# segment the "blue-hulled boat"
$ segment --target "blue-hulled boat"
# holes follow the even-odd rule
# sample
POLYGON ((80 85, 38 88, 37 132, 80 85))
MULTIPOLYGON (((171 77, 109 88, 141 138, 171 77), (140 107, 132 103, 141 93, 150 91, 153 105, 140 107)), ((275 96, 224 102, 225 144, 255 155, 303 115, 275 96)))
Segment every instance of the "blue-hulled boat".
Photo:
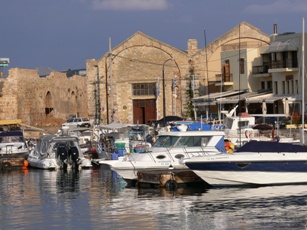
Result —
POLYGON ((307 146, 297 145, 289 143, 250 141, 236 151, 232 154, 222 154, 211 156, 205 156, 192 158, 183 160, 184 164, 211 186, 224 186, 247 185, 269 185, 296 184, 307 183, 307 146))

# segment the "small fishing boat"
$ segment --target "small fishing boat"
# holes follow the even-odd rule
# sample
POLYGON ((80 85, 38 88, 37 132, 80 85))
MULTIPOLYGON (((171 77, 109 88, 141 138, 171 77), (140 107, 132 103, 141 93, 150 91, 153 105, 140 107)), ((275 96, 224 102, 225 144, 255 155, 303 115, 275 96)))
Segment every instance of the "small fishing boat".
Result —
POLYGON ((61 135, 41 135, 34 149, 30 152, 28 156, 28 160, 29 166, 37 168, 46 169, 63 169, 74 168, 72 169, 88 168, 92 167, 91 160, 84 157, 79 145, 77 137, 61 135))
POLYGON ((100 126, 101 130, 101 134, 97 146, 97 151, 100 159, 105 159, 109 160, 124 156, 126 153, 135 152, 133 151, 139 152, 143 152, 151 147, 152 138, 147 138, 153 136, 149 135, 150 131, 149 132, 150 127, 148 125, 138 124, 126 124, 112 123, 108 125, 104 125, 100 126))
POLYGON ((21 120, 17 119, 18 120, 0 120, 0 166, 3 170, 4 168, 9 169, 13 167, 22 167, 27 166, 26 160, 29 153, 29 149, 25 141, 24 134, 20 127, 21 120))

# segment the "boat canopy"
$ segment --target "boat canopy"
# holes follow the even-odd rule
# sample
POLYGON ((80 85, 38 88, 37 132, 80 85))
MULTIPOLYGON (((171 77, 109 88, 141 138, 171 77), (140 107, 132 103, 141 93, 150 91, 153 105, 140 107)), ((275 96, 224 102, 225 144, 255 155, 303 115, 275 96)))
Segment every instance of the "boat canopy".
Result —
POLYGON ((236 152, 306 152, 307 155, 307 146, 293 144, 291 143, 267 142, 269 141, 251 141, 249 142, 248 142, 241 147, 236 150, 236 152))
POLYGON ((23 136, 23 132, 21 131, 2 131, 4 132, 0 132, 0 137, 11 136, 23 136))

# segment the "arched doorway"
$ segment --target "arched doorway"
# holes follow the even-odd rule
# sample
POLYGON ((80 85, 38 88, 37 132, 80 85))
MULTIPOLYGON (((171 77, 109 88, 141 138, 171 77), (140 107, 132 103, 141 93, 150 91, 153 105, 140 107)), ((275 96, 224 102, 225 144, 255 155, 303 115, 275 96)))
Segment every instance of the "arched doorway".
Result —
POLYGON ((49 90, 46 95, 45 102, 45 113, 46 115, 50 114, 53 110, 54 109, 53 104, 52 96, 49 90))
POLYGON ((69 108, 69 114, 73 114, 77 116, 79 116, 77 109, 77 97, 74 91, 72 91, 70 95, 69 108))

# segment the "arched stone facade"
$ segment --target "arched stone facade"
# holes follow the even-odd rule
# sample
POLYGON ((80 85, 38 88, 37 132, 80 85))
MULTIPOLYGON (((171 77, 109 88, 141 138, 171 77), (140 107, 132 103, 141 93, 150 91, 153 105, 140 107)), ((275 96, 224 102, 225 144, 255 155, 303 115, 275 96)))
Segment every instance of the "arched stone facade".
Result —
POLYGON ((259 47, 269 43, 269 36, 265 34, 258 29, 245 22, 242 22, 206 47, 202 49, 198 49, 198 45, 195 39, 188 40, 188 51, 179 50, 162 42, 156 40, 140 32, 138 32, 114 48, 111 52, 106 54, 97 60, 93 59, 87 61, 86 67, 88 84, 87 85, 89 114, 93 117, 95 116, 97 103, 97 82, 100 82, 100 99, 102 108, 102 123, 109 123, 113 121, 118 122, 135 123, 135 113, 134 100, 155 100, 156 111, 153 117, 156 119, 162 118, 164 112, 162 91, 163 87, 162 82, 162 70, 164 66, 165 88, 165 99, 166 115, 189 116, 189 104, 191 97, 188 92, 191 90, 191 81, 194 76, 194 96, 206 95, 210 91, 208 87, 208 82, 216 80, 216 75, 221 73, 221 64, 220 55, 223 46, 230 45, 234 45, 239 42, 247 46, 252 46, 259 47), (159 88, 160 93, 158 97, 155 95, 134 95, 133 90, 133 85, 137 83, 151 84, 155 84, 160 81, 159 88), (173 85, 175 77, 177 88, 173 85), (169 59, 173 60, 165 63, 169 59), (114 111, 112 114, 112 107, 114 111))

